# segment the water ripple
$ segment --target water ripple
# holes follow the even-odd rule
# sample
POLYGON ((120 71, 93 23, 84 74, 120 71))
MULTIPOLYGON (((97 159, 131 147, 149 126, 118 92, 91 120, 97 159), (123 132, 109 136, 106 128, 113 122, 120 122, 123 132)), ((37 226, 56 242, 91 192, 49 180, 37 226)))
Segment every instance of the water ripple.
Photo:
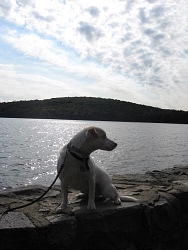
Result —
POLYGON ((56 174, 56 164, 60 148, 64 145, 68 143, 71 138, 84 127, 93 126, 97 126, 103 128, 107 133, 110 138, 118 143, 117 148, 112 152, 98 151, 94 152, 92 156, 98 165, 105 169, 111 174, 138 173, 142 173, 156 169, 161 170, 168 167, 188 165, 188 125, 164 124, 131 123, 115 122, 72 121, 64 120, 7 119, 0 117, 0 141, 1 145, 0 150, 0 188, 20 186, 20 185, 37 184, 49 185, 53 180, 56 174))

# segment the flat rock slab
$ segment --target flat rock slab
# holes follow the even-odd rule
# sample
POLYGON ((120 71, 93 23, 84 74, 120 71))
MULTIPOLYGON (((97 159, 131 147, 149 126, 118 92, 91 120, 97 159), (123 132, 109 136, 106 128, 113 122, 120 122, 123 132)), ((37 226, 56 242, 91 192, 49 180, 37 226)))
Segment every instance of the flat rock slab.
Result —
POLYGON ((35 228, 35 226, 27 216, 22 212, 10 212, 6 214, 5 214, 0 221, 0 230, 3 229, 8 229, 29 228, 35 228))
MULTIPOLYGON (((57 214, 56 210, 61 202, 60 186, 54 186, 50 192, 38 202, 33 205, 5 214, 0 221, 0 250, 30 249, 45 250, 49 249, 82 250, 106 249, 111 250, 188 250, 188 167, 180 168, 167 169, 163 171, 155 171, 144 174, 113 176, 112 179, 120 195, 131 195, 138 199, 138 202, 122 202, 121 206, 116 206, 111 201, 100 198, 96 200, 96 211, 87 211, 87 200, 77 199, 76 196, 79 193, 70 189, 69 196, 69 207, 70 213, 66 214, 57 214)), ((46 187, 38 185, 18 188, 0 192, 0 213, 3 213, 6 209, 16 207, 25 204, 38 197, 45 192, 46 187)))

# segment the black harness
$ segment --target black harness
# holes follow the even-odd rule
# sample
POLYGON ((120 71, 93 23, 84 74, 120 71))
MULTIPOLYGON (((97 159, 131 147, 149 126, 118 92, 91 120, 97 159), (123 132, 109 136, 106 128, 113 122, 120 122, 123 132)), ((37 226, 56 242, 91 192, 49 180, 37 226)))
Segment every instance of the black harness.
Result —
POLYGON ((79 153, 80 153, 79 150, 74 147, 71 146, 71 144, 70 142, 67 146, 67 153, 70 153, 71 155, 71 156, 80 161, 83 162, 83 168, 81 168, 81 171, 85 171, 85 168, 88 172, 89 170, 89 163, 88 165, 89 160, 89 156, 83 157, 81 157, 71 150, 71 149, 75 149, 73 150, 78 152, 79 153))

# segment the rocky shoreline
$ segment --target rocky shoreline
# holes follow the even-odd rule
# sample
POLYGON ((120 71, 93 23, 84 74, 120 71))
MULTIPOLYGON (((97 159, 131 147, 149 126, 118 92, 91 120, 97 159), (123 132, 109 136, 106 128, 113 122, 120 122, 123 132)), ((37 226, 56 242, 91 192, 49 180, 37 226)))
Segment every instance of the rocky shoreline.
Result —
MULTIPOLYGON (((179 167, 162 171, 147 172, 146 174, 120 175, 113 176, 113 182, 121 195, 130 195, 137 198, 139 202, 122 202, 122 206, 116 206, 110 201, 106 201, 100 198, 96 200, 97 211, 86 211, 86 201, 80 199, 76 199, 76 192, 71 190, 69 194, 69 202, 70 214, 57 214, 56 209, 60 203, 61 199, 59 186, 54 186, 50 192, 40 201, 28 207, 11 212, 3 216, 0 222, 0 250, 31 249, 70 249, 83 250, 87 249, 130 250, 188 250, 188 167, 179 167)), ((46 187, 40 186, 27 186, 0 192, 0 213, 4 212, 6 209, 25 204, 38 197, 46 190, 46 187)))

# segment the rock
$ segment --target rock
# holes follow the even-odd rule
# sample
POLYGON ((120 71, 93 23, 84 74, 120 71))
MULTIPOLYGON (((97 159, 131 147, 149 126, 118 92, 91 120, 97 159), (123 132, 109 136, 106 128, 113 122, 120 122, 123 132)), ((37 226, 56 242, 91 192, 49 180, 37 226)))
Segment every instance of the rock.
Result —
POLYGON ((28 217, 23 213, 21 212, 17 212, 11 213, 11 212, 9 213, 4 215, 0 221, 0 229, 9 229, 14 228, 12 229, 23 228, 33 228, 35 227, 28 217))
POLYGON ((22 249, 39 249, 40 241, 40 240, 37 233, 36 227, 32 222, 24 213, 20 212, 12 212, 7 214, 6 214, 1 218, 0 225, 0 248, 1 250, 22 249))
MULTIPOLYGON (((87 200, 81 199, 76 199, 77 192, 71 190, 69 193, 69 214, 57 214, 56 210, 61 201, 60 190, 58 186, 54 186, 47 196, 38 202, 28 207, 4 215, 0 222, 0 250, 23 249, 61 249, 70 250, 75 249, 79 250, 92 249, 103 250, 107 249, 122 250, 188 250, 188 167, 180 168, 167 169, 162 171, 157 171, 149 172, 144 175, 128 175, 114 176, 113 181, 117 188, 120 195, 134 195, 140 202, 122 202, 121 206, 114 205, 111 201, 102 199, 96 199, 97 210, 91 211, 86 210, 87 200)), ((0 210, 2 213, 5 209, 25 204, 32 199, 35 199, 43 193, 47 188, 39 185, 18 188, 0 192, 0 210)))

